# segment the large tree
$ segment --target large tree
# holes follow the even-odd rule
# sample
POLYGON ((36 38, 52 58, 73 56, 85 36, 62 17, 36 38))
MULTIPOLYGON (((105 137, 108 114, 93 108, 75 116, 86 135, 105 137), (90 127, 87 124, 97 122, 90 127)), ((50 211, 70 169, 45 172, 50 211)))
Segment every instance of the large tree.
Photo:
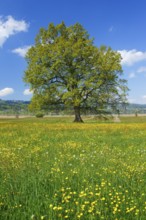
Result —
POLYGON ((35 45, 30 48, 26 57, 28 65, 24 77, 24 81, 30 85, 30 89, 33 90, 32 107, 59 104, 63 104, 71 106, 74 108, 75 116, 75 122, 82 122, 81 114, 80 111, 82 107, 95 106, 95 105, 101 108, 106 105, 112 104, 114 106, 125 98, 126 89, 127 89, 125 80, 121 78, 122 71, 121 64, 121 57, 119 53, 108 47, 102 46, 98 49, 94 44, 93 39, 90 39, 86 30, 78 23, 68 27, 63 22, 55 26, 52 22, 48 27, 48 29, 41 28, 37 36, 36 35, 35 45))

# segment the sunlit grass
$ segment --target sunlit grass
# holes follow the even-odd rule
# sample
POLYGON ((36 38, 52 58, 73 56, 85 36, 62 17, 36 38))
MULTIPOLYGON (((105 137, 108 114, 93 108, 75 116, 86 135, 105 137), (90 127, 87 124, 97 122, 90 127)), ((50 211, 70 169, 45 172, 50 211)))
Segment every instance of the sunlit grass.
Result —
POLYGON ((52 220, 67 219, 74 220, 78 219, 87 220, 96 220, 100 219, 111 220, 136 220, 145 220, 146 212, 146 123, 138 122, 138 118, 134 123, 130 120, 123 118, 121 123, 98 123, 95 119, 89 120, 85 119, 86 124, 78 124, 72 123, 72 118, 45 118, 43 119, 0 120, 0 219, 4 220, 7 219, 13 220, 40 219, 52 220))

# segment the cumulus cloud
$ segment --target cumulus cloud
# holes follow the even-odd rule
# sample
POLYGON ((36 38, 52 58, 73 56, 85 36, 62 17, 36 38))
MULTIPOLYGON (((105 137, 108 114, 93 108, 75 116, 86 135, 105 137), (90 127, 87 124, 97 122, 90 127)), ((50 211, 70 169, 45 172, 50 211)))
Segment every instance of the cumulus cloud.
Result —
POLYGON ((31 47, 32 46, 23 46, 25 47, 20 47, 13 50, 12 51, 12 52, 17 54, 22 57, 25 57, 27 52, 31 47))
MULTIPOLYGON (((129 73, 129 78, 135 78, 139 73, 146 73, 146 66, 141 66, 143 67, 140 67, 136 70, 133 72, 129 73)), ((145 74, 143 75, 146 76, 145 74)))
POLYGON ((137 71, 137 73, 141 73, 146 72, 146 66, 144 66, 140 67, 137 71))
POLYGON ((14 89, 12 88, 5 88, 1 90, 0 91, 0 97, 3 97, 11 94, 14 93, 14 89))
POLYGON ((135 78, 136 76, 134 72, 133 72, 129 74, 129 78, 135 78))
POLYGON ((23 93, 25 95, 32 95, 33 93, 33 92, 29 90, 31 89, 25 89, 23 93))
POLYGON ((141 61, 146 60, 146 52, 138 51, 134 49, 132 50, 127 51, 129 50, 121 50, 117 51, 121 54, 122 58, 122 62, 121 63, 122 65, 131 66, 136 63, 141 61))
POLYGON ((15 20, 12 16, 2 17, 1 15, 0 20, 0 47, 2 47, 5 42, 10 36, 15 34, 19 32, 26 32, 28 30, 29 24, 27 23, 23 20, 15 20))

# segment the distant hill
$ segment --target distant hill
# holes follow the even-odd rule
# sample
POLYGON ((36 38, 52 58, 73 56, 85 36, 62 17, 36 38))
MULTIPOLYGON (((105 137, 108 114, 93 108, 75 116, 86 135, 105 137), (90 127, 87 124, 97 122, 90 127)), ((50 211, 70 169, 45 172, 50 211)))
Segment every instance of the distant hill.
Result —
POLYGON ((126 108, 125 113, 129 113, 127 114, 131 113, 132 114, 138 112, 136 113, 146 114, 146 104, 136 104, 130 103, 132 104, 128 104, 126 108))
POLYGON ((30 102, 29 101, 25 101, 17 100, 19 101, 11 100, 1 100, 0 98, 0 112, 1 114, 6 113, 12 114, 20 112, 18 113, 27 113, 28 111, 28 106, 30 102))
MULTIPOLYGON (((1 100, 0 98, 0 114, 27 114, 29 113, 28 106, 30 103, 30 101, 17 100, 1 100)), ((129 104, 124 108, 121 106, 119 106, 119 110, 120 114, 135 114, 136 112, 140 114, 146 114, 146 104, 129 104)), ((57 106, 58 111, 58 115, 60 111, 62 111, 66 112, 66 108, 58 108, 57 106)), ((51 110, 48 109, 48 112, 52 111, 51 110)))

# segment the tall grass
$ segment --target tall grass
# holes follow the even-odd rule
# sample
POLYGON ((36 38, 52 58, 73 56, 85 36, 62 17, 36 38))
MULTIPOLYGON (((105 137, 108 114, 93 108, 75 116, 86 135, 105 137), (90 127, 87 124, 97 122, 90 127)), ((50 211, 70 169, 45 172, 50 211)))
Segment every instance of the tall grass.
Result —
POLYGON ((0 123, 0 219, 21 220, 33 219, 37 220, 41 219, 52 220, 67 219, 74 220, 78 219, 87 220, 96 220, 100 219, 111 220, 146 220, 146 210, 146 123, 131 123, 125 122, 116 124, 112 123, 93 123, 89 122, 84 124, 73 124, 70 119, 45 119, 1 120, 0 123))

